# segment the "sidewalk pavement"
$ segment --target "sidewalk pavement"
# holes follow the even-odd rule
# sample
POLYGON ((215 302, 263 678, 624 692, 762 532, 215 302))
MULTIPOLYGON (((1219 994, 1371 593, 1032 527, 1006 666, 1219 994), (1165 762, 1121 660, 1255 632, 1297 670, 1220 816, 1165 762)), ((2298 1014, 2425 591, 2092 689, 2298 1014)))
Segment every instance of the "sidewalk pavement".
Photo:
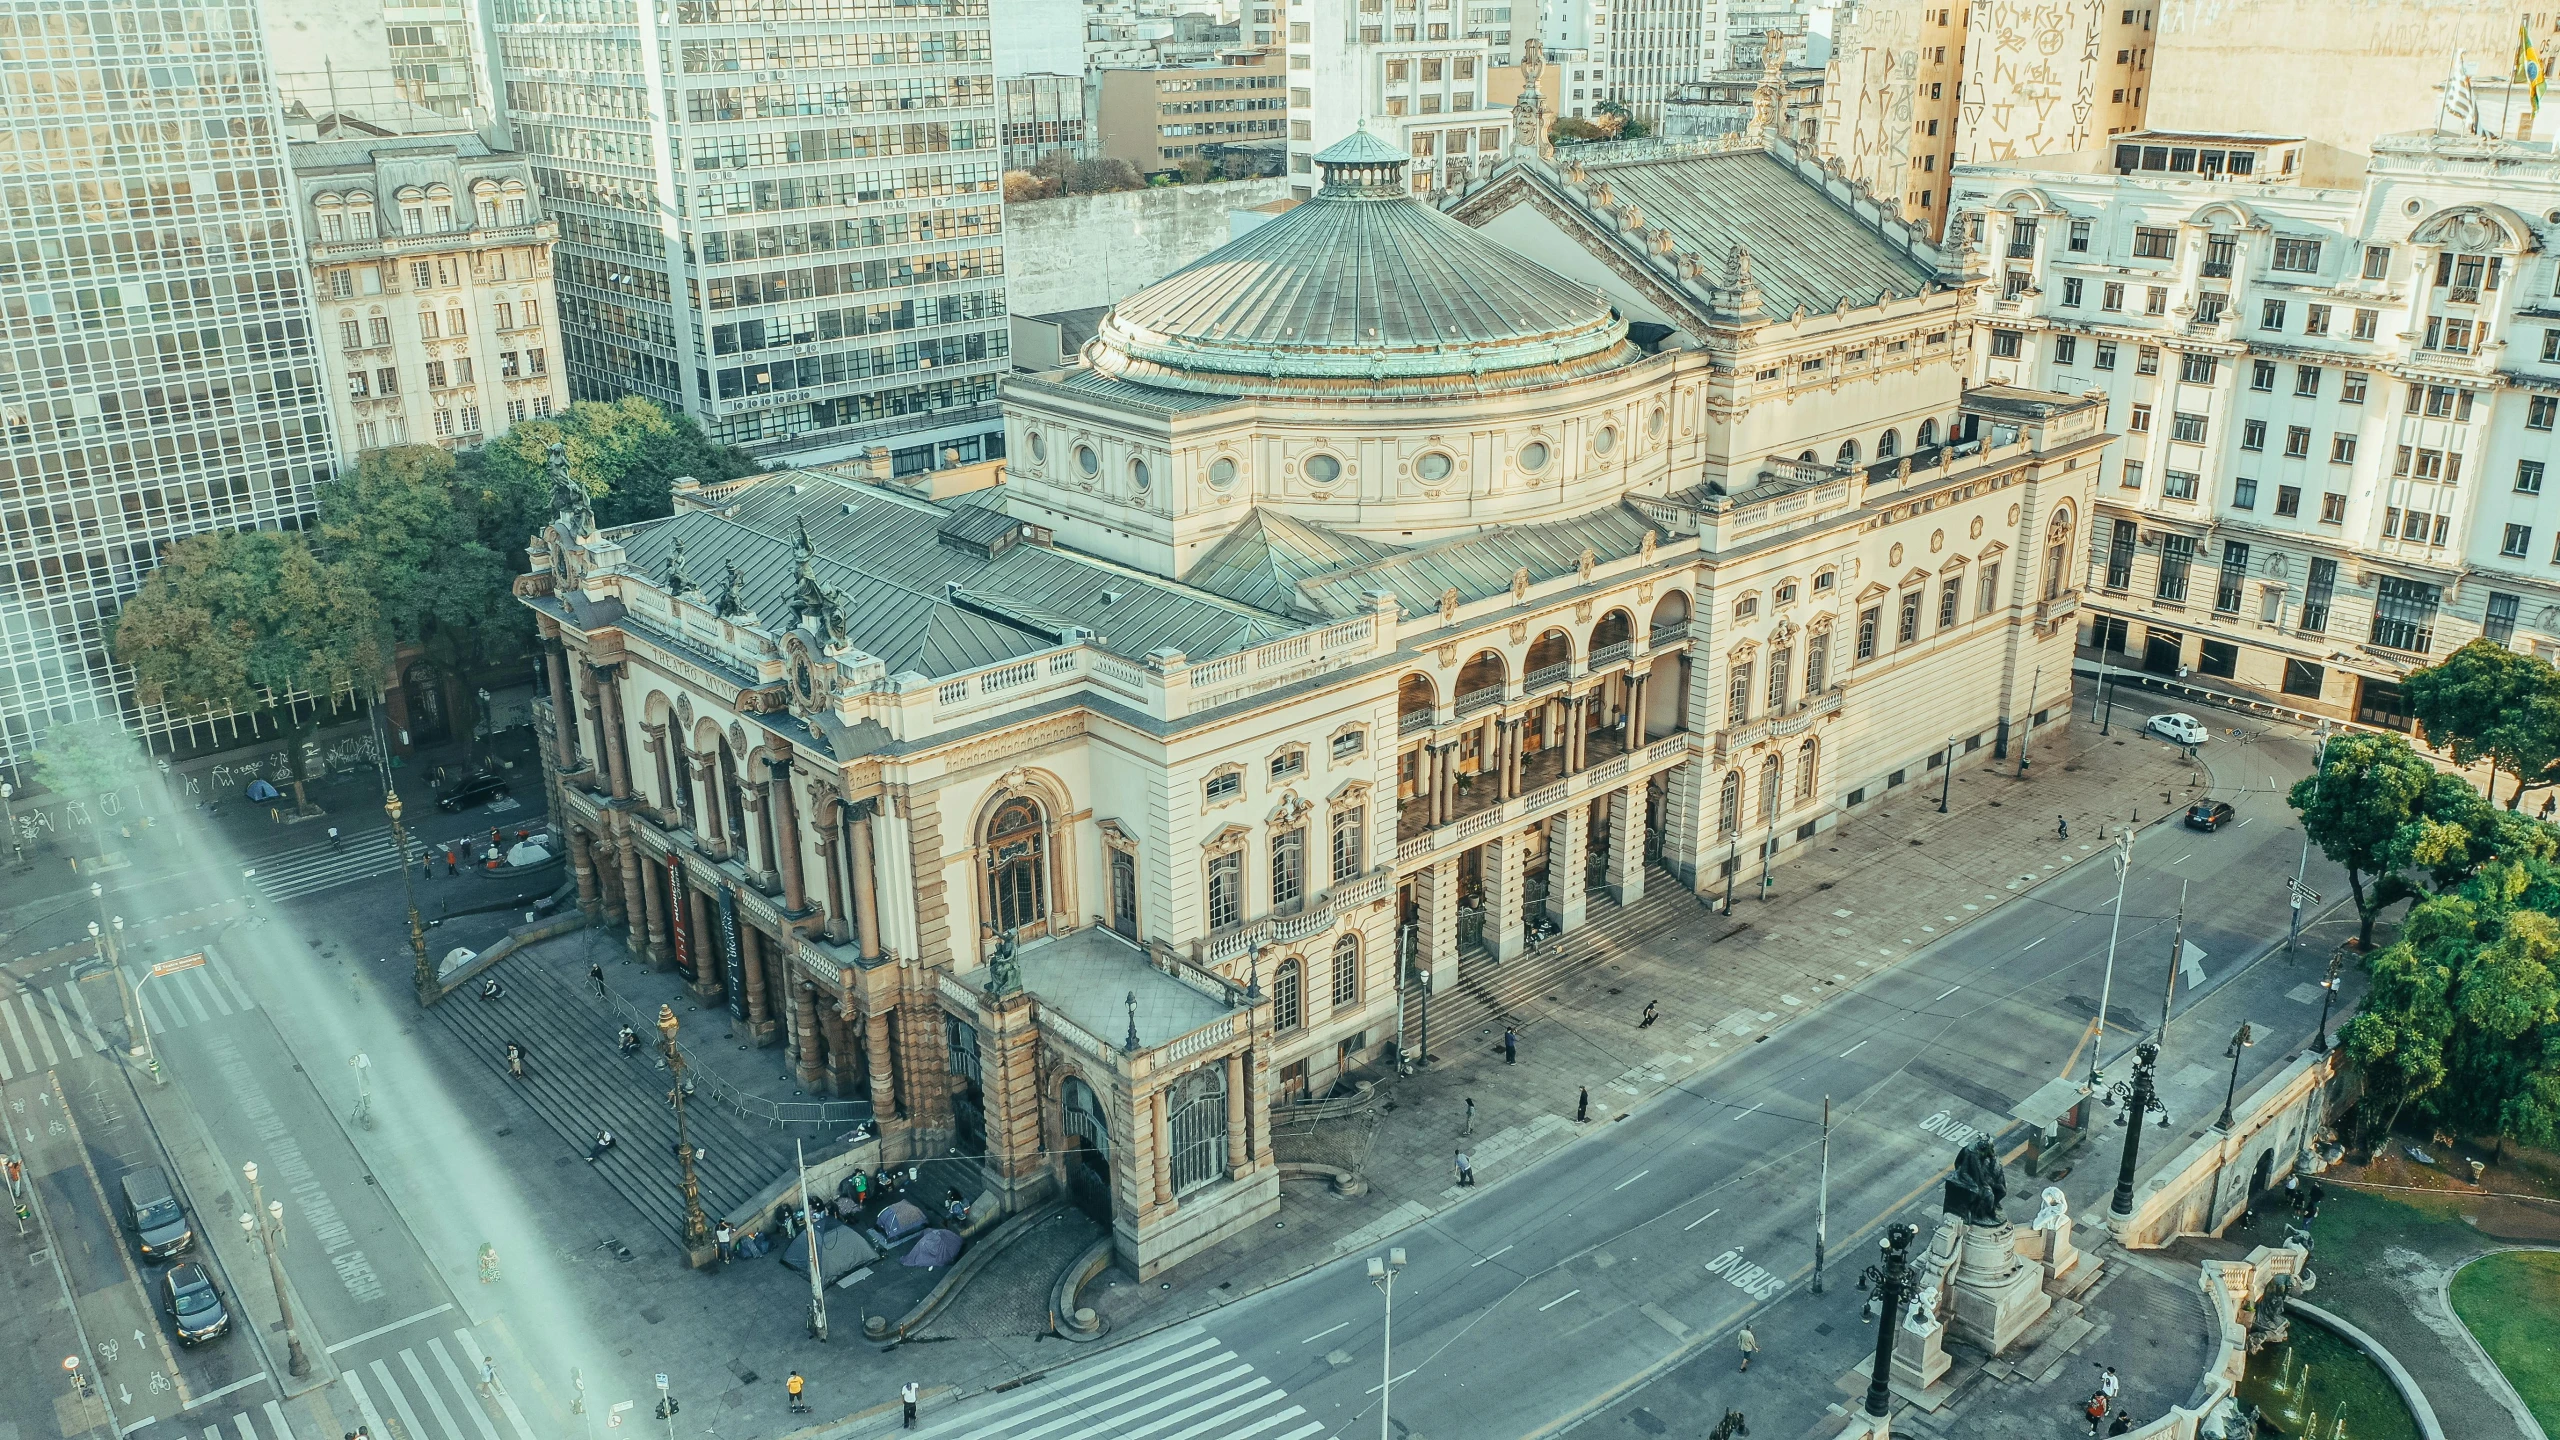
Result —
POLYGON ((1436 1067, 1393 1083, 1366 1112, 1307 1129, 1275 1124, 1273 1150, 1282 1163, 1308 1162, 1355 1170, 1369 1187, 1362 1197, 1332 1195, 1321 1183, 1284 1182, 1279 1227, 1258 1230, 1251 1246, 1223 1245, 1164 1273, 1171 1286, 1137 1286, 1115 1271, 1084 1296, 1121 1333, 1168 1323, 1271 1285, 1438 1215, 1471 1193, 1452 1183, 1451 1150, 1469 1097, 1476 1103, 1469 1155, 1480 1181, 1538 1162, 1666 1089, 1686 1084, 1772 1029, 1843 992, 1860 972, 1887 966, 2080 862, 2105 863, 2109 835, 2124 824, 2158 822, 2204 792, 2210 777, 2171 746, 2140 737, 2140 718, 2106 738, 2085 722, 2044 726, 2030 738, 2030 779, 2018 781, 2013 760, 1988 763, 1953 777, 1949 813, 1937 814, 1939 772, 1924 772, 1873 810, 1843 821, 1826 846, 1778 870, 1769 900, 1748 898, 1755 876, 1745 877, 1730 920, 1698 908, 1679 925, 1598 955, 1518 1010, 1519 1062, 1503 1064, 1498 1025, 1433 1041, 1436 1067), (1640 1031, 1636 1023, 1647 1000, 1661 1002, 1660 1022, 1640 1031), (1591 1090, 1590 1124, 1572 1120, 1581 1086, 1591 1090), (2056 839, 2056 816, 2069 820, 2070 839, 2056 839))

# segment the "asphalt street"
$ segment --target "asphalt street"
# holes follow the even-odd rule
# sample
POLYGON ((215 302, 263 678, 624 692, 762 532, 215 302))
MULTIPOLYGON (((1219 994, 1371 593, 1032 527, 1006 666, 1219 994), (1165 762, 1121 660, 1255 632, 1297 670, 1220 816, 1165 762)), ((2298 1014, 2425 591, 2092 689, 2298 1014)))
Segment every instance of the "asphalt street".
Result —
MULTIPOLYGON (((1850 980, 1849 993, 1741 1048, 1721 1066, 1519 1175, 1485 1175, 1474 1196, 1439 1218, 1288 1283, 1199 1315, 1178 1345, 1147 1339, 1009 1392, 982 1412, 964 1407, 930 1434, 980 1434, 987 1418, 1038 1407, 1041 1440, 1101 1440, 1180 1413, 1169 1434, 1363 1434, 1378 1423, 1385 1305, 1362 1273, 1366 1260, 1397 1244, 1410 1262, 1394 1284, 1392 1430, 1406 1439, 1545 1435, 1573 1428, 1691 1363, 1731 1372, 1728 1335, 1748 1314, 1805 1284, 1813 1265, 1822 1099, 1834 1102, 1828 1188, 1830 1255, 1858 1255, 1885 1220, 1934 1210, 1938 1181, 1960 1142, 2013 1127, 2009 1107, 2057 1076, 2081 1072, 2105 974, 2117 884, 2101 837, 2056 843, 2075 863, 2009 905, 1987 879, 1984 916, 1910 916, 1941 933, 1898 966, 1850 980)), ((2280 954, 2301 838, 2281 791, 2310 768, 2309 744, 2294 736, 2210 745, 2216 794, 2239 807, 2231 829, 2203 835, 2169 822, 2141 831, 2126 884, 2105 1051, 2112 1058, 2158 1020, 2183 895, 2185 943, 2201 951, 2202 985, 2181 981, 2160 1077, 2177 1130, 2150 1132, 2151 1159, 2174 1153, 2222 1101, 2228 1034, 2246 1014, 2268 1038, 2242 1055, 2241 1088, 2308 1042, 2318 1013, 2317 970, 2329 947, 2352 933, 2351 912, 2318 921, 2299 959, 2280 954)), ((2112 1185, 2116 1131, 2107 1130, 2064 1187, 2087 1217, 2112 1185)), ((1753 1423, 1776 1435, 1800 1433, 1834 1395, 1756 1396, 1753 1423)), ((2335 898, 2343 880, 2314 854, 2309 884, 2335 898)), ((1842 909, 1892 901, 1842 892, 1842 909)), ((1857 1262, 1844 1261, 1831 1280, 1846 1290, 1857 1262)), ((1854 1291, 1841 1317, 1855 1327, 1854 1291)))

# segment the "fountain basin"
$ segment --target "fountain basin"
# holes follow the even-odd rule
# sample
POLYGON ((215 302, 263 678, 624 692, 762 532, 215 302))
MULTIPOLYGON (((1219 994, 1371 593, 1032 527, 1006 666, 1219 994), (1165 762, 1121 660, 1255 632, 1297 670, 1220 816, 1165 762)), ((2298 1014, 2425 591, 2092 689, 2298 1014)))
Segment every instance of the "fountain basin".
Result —
POLYGON ((2244 1402, 2258 1407, 2271 1433, 2293 1440, 2312 1440, 2315 1415, 2317 1440, 2332 1440, 2343 1416, 2345 1440, 2443 1440, 2432 1413, 2403 1376, 2398 1376, 2342 1330, 2351 1330, 2312 1306, 2297 1301, 2289 1307, 2291 1326, 2288 1340, 2250 1355, 2238 1393, 2244 1402))

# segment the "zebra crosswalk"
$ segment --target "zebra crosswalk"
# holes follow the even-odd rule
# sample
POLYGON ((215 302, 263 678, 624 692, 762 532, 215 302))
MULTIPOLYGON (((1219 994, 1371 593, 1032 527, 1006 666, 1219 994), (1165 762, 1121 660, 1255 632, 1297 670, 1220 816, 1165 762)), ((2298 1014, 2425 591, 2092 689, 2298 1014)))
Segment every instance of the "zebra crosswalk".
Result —
POLYGON ((1104 1353, 1092 1360, 1015 1389, 999 1399, 924 1428, 919 1433, 933 1440, 1172 1440, 1307 1440, 1326 1429, 1263 1375, 1197 1324, 1187 1324, 1104 1353))
MULTIPOLYGON (((536 1433, 515 1401, 500 1386, 484 1392, 478 1378, 480 1357, 486 1353, 468 1329, 456 1329, 450 1346, 442 1335, 426 1340, 424 1357, 414 1346, 370 1360, 341 1361, 340 1381, 345 1397, 335 1406, 340 1415, 360 1415, 367 1434, 378 1440, 537 1440, 536 1433)), ((279 1402, 270 1401, 208 1423, 189 1420, 183 1429, 201 1428, 201 1440, 322 1440, 296 1432, 279 1402)))
POLYGON ((59 983, 41 984, 31 982, 0 993, 0 1082, 40 1071, 87 1054, 104 1051, 108 1045, 78 983, 61 970, 59 983))
MULTIPOLYGON (((267 898, 280 902, 369 878, 396 873, 402 865, 390 835, 369 828, 361 834, 344 835, 338 842, 323 841, 256 859, 249 876, 267 898)), ((411 855, 418 854, 418 842, 411 840, 411 855)))
MULTIPOLYGON (((104 970, 84 982, 65 969, 58 969, 0 992, 0 1082, 35 1073, 123 1043, 122 999, 104 970)), ((128 962, 126 976, 131 996, 154 1035, 258 1008, 242 987, 210 956, 200 966, 153 977, 150 964, 128 962)))
POLYGON ((255 1009, 255 1003, 214 957, 208 956, 201 966, 154 977, 148 965, 127 969, 138 1007, 151 1032, 155 1035, 255 1009))
POLYGON ((269 1400, 256 1412, 245 1410, 220 1422, 204 1426, 202 1430, 203 1440, 300 1440, 290 1426, 280 1402, 269 1400), (255 1424, 253 1418, 261 1414, 267 1423, 264 1427, 255 1424))

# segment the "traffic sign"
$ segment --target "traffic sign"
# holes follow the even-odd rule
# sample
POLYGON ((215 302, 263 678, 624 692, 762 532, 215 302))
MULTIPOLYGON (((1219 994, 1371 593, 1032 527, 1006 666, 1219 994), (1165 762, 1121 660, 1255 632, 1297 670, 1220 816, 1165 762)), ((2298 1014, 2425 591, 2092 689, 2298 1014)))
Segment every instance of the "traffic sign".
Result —
POLYGON ((186 970, 204 966, 208 959, 203 951, 194 953, 160 962, 153 967, 151 972, 152 976, 164 976, 186 970))
POLYGON ((657 1388, 664 1390, 668 1388, 670 1378, 664 1373, 657 1373, 654 1378, 657 1388))

